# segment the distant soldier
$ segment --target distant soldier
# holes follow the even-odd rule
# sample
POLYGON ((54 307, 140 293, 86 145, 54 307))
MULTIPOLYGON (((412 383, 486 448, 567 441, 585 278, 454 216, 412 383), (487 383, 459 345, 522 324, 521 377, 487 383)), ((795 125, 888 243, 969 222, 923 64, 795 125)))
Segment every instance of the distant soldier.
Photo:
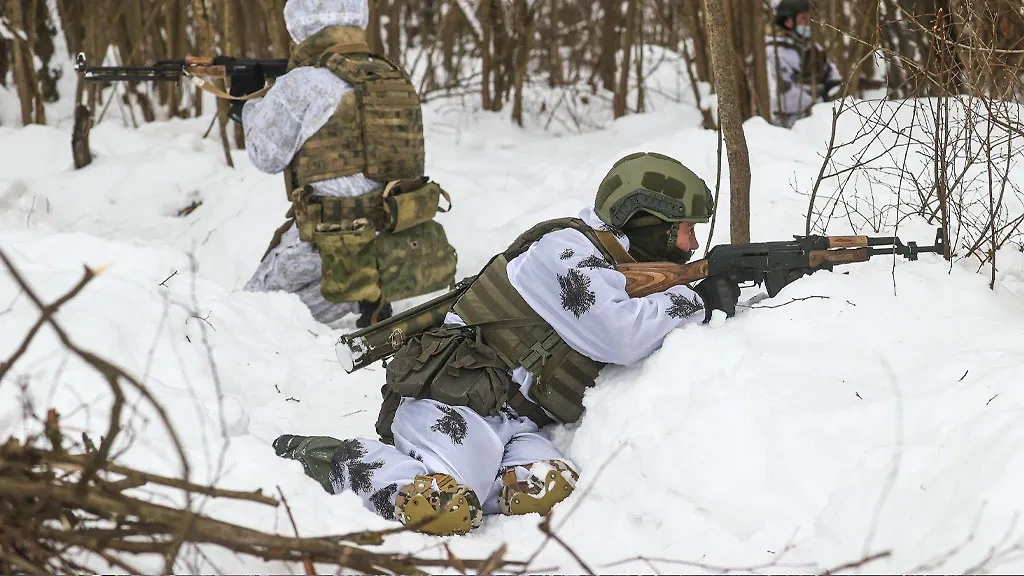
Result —
POLYGON ((775 9, 775 22, 780 29, 780 35, 766 38, 766 54, 771 111, 771 123, 790 128, 797 120, 811 115, 811 107, 816 103, 829 100, 839 93, 843 80, 834 64, 828 61, 823 48, 812 40, 809 0, 780 0, 775 9))
POLYGON ((714 308, 734 316, 740 289, 730 277, 711 275, 694 286, 679 285, 641 297, 629 296, 625 276, 614 266, 634 261, 686 263, 698 246, 694 225, 707 222, 714 210, 713 198, 704 181, 677 160, 657 153, 635 153, 616 161, 598 188, 593 207, 586 207, 577 218, 548 219, 522 234, 505 251, 493 257, 449 310, 443 325, 409 339, 387 365, 383 403, 376 429, 383 441, 361 438, 341 440, 325 436, 282 435, 273 442, 277 455, 302 462, 304 470, 331 494, 350 490, 381 515, 432 534, 462 534, 481 524, 483 514, 545 514, 572 493, 579 473, 540 428, 548 424, 577 422, 584 413, 584 396, 605 364, 634 365, 660 348, 666 335, 682 326, 709 322, 714 308))
MULTIPOLYGON (((424 176, 424 141, 419 98, 405 71, 385 57, 369 53, 364 30, 370 17, 366 0, 288 0, 283 12, 286 26, 294 42, 288 69, 262 97, 234 103, 231 117, 243 124, 249 160, 260 170, 270 173, 283 172, 291 208, 245 290, 256 291, 284 291, 298 294, 318 321, 332 326, 349 313, 358 312, 357 327, 362 327, 391 316, 391 302, 447 288, 455 283, 456 254, 440 224, 433 220, 443 190, 424 176)), ((259 68, 253 75, 232 80, 231 95, 242 96, 260 91, 266 82, 259 68)))

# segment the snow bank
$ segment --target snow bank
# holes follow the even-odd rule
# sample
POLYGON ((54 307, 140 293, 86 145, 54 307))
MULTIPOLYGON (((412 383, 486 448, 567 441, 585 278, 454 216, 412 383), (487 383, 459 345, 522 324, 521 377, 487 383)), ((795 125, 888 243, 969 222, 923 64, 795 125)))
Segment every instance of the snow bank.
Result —
MULTIPOLYGON (((607 368, 585 400, 588 412, 580 424, 552 430, 557 443, 583 470, 576 493, 554 510, 554 527, 591 567, 602 572, 700 571, 696 566, 666 563, 667 558, 723 568, 773 564, 765 572, 815 572, 888 549, 893 555, 868 566, 876 572, 928 571, 924 565, 939 558, 935 572, 967 571, 996 548, 995 571, 1020 571, 1024 560, 997 555, 1021 542, 1022 476, 1024 338, 1024 255, 1009 249, 1001 253, 995 291, 970 263, 950 265, 930 254, 913 263, 886 258, 803 279, 725 322, 674 332, 659 352, 637 366, 607 368), (614 564, 638 556, 663 559, 614 564)), ((317 324, 295 296, 240 292, 287 207, 280 178, 259 173, 236 151, 236 170, 226 168, 216 140, 200 138, 210 118, 159 123, 132 131, 107 122, 93 130, 94 165, 73 171, 68 130, 42 127, 0 131, 0 245, 45 299, 54 299, 78 281, 83 265, 111 265, 57 316, 78 343, 137 374, 166 407, 186 448, 196 481, 216 480, 224 487, 285 491, 303 536, 394 526, 364 509, 353 495, 328 496, 296 464, 275 457, 269 443, 279 434, 372 435, 383 371, 377 366, 346 376, 334 359, 333 343, 342 332, 317 324)), ((459 252, 459 277, 472 274, 517 234, 540 219, 574 213, 589 201, 612 161, 633 150, 654 150, 678 157, 713 184, 715 175, 717 135, 696 129, 692 107, 665 105, 658 113, 622 118, 604 131, 558 139, 516 130, 497 114, 459 113, 433 104, 426 110, 428 174, 453 193, 454 212, 439 216, 459 252)), ((802 231, 807 192, 818 170, 830 126, 825 108, 790 132, 754 119, 746 124, 752 160, 752 234, 755 240, 783 239, 802 231)), ((0 387, 0 437, 33 430, 21 417, 24 397, 39 411, 55 406, 69 431, 102 435, 111 399, 101 379, 63 350, 45 329, 0 387)), ((446 541, 459 554, 483 556, 505 541, 512 557, 525 558, 545 540, 531 517, 488 517, 480 531, 446 541)), ((140 405, 127 422, 125 462, 158 472, 177 473, 178 461, 154 412, 140 405)), ((0 359, 10 356, 38 314, 5 272, 0 278, 0 359)), ((207 503, 205 512, 262 529, 291 532, 283 511, 248 505, 207 503)), ((548 543, 531 568, 549 573, 582 571, 555 543, 548 543)), ((387 541, 385 548, 443 554, 437 538, 405 533, 387 541)), ((220 571, 292 571, 296 567, 246 564, 231 555, 213 553, 220 571)), ((898 228, 903 240, 931 241, 934 229, 911 217, 898 228)), ((723 180, 719 223, 712 244, 728 241, 728 180, 723 180)))

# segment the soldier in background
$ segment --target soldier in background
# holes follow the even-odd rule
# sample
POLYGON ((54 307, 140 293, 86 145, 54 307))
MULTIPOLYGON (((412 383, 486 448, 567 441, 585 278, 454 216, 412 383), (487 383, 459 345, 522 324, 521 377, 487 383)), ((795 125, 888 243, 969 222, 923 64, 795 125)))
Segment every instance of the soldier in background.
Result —
POLYGON ((300 461, 305 471, 330 493, 355 492, 369 509, 429 534, 462 534, 481 524, 483 514, 545 514, 572 493, 579 472, 540 428, 548 424, 576 422, 583 416, 583 396, 605 364, 634 365, 660 348, 667 333, 683 325, 707 323, 714 308, 733 316, 740 290, 728 276, 709 276, 691 289, 684 284, 635 299, 627 293, 625 276, 614 266, 631 261, 685 263, 698 247, 693 225, 707 221, 714 210, 712 195, 703 180, 675 159, 656 153, 636 153, 617 161, 599 186, 593 207, 584 208, 578 217, 549 220, 532 227, 488 263, 451 308, 442 325, 409 339, 387 365, 384 400, 376 428, 382 441, 365 438, 340 440, 324 436, 282 435, 273 442, 277 455, 300 461))
MULTIPOLYGON (((405 71, 383 56, 369 54, 364 31, 370 17, 366 0, 288 0, 284 10, 285 25, 294 42, 288 69, 262 97, 233 103, 232 118, 243 123, 248 157, 260 171, 285 174, 285 191, 292 205, 245 290, 254 291, 284 291, 297 294, 319 322, 334 326, 349 313, 358 312, 357 328, 390 317, 392 302, 453 286, 457 257, 441 225, 433 220, 443 189, 425 177, 422 117, 418 96, 405 71)), ((231 95, 240 97, 260 91, 266 82, 258 67, 251 76, 232 79, 231 95)))
POLYGON ((843 80, 836 66, 828 60, 822 46, 812 40, 809 0, 780 0, 775 9, 775 22, 781 31, 778 35, 766 38, 766 59, 768 71, 768 85, 770 96, 771 123, 789 128, 799 119, 809 116, 814 104, 832 99, 840 93, 843 80))

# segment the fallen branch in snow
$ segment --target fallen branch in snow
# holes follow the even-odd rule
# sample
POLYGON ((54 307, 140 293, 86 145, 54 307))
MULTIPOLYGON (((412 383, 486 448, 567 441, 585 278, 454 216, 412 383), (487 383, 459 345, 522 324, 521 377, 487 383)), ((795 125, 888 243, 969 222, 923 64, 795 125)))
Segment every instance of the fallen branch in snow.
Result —
MULTIPOLYGON (((76 560, 85 552, 94 552, 112 564, 128 570, 130 565, 124 555, 178 555, 178 544, 211 544, 260 559, 293 562, 315 562, 372 573, 419 573, 425 567, 453 567, 451 561, 391 553, 376 553, 351 544, 382 541, 383 533, 354 533, 349 535, 303 538, 271 534, 222 521, 188 510, 163 505, 142 499, 134 492, 160 477, 114 465, 102 465, 83 490, 80 483, 82 465, 68 471, 69 455, 39 449, 11 438, 0 449, 0 535, 0 572, 22 571, 30 573, 92 572, 76 560)), ((266 503, 270 499, 264 495, 179 484, 180 490, 214 495, 218 498, 266 503)), ((503 554, 482 560, 458 560, 467 569, 505 569, 518 563, 506 561, 503 554)))
POLYGON ((576 562, 584 569, 587 574, 592 575, 597 573, 585 563, 576 551, 572 548, 556 534, 550 529, 550 516, 545 516, 538 526, 542 532, 552 539, 571 555, 576 562))
MULTIPOLYGON (((95 276, 95 272, 87 268, 85 273, 80 281, 64 295, 49 305, 42 307, 40 317, 26 334, 18 348, 8 359, 0 364, 0 380, 1 382, 10 369, 27 350, 29 346, 42 327, 61 307, 77 295, 95 276)), ((8 268, 14 277, 13 266, 4 253, 0 250, 0 258, 8 268)), ((25 289, 23 285, 20 294, 24 293, 25 289)), ((15 280, 19 282, 19 277, 15 276, 15 280)), ((13 308, 13 300, 9 308, 13 308)))
MULTIPOLYGON (((79 294, 103 270, 86 268, 82 277, 65 295, 45 305, 2 250, 0 257, 14 281, 42 313, 11 358, 1 364, 0 379, 23 356, 42 327, 48 324, 65 348, 102 375, 114 397, 105 433, 96 447, 82 430, 84 454, 70 453, 66 442, 75 432, 62 429, 56 409, 50 408, 45 419, 36 417, 25 384, 24 422, 41 422, 43 431, 22 441, 12 437, 0 444, 0 573, 50 574, 55 573, 98 573, 112 568, 134 574, 153 572, 144 568, 161 561, 165 573, 189 561, 182 553, 188 550, 212 566, 203 549, 214 546, 257 560, 304 563, 308 573, 316 573, 314 562, 334 569, 375 573, 421 573, 456 567, 486 573, 519 569, 524 563, 506 559, 507 547, 501 546, 484 559, 439 558, 368 550, 364 546, 380 545, 389 534, 411 531, 409 527, 300 539, 293 519, 296 536, 279 535, 222 521, 197 512, 192 506, 198 495, 206 496, 205 506, 214 501, 279 506, 279 500, 262 493, 226 489, 189 481, 189 465, 175 431, 162 406, 138 380, 103 358, 78 347, 53 317, 60 308, 79 294), (124 392, 133 388, 160 416, 181 460, 181 477, 171 477, 138 470, 115 462, 114 440, 123 430, 121 411, 129 405, 124 392), (157 503, 171 495, 173 504, 157 503), (39 448, 47 441, 53 449, 39 448)), ((206 566, 198 566, 187 571, 200 573, 206 566)))
MULTIPOLYGON (((280 503, 272 497, 263 494, 261 490, 249 492, 223 489, 191 483, 179 479, 140 471, 113 463, 107 463, 104 468, 109 472, 126 476, 123 481, 126 485, 130 483, 140 486, 149 483, 180 489, 198 494, 249 501, 274 506, 280 503)), ((53 452, 46 455, 50 465, 56 468, 71 472, 81 471, 88 463, 86 456, 53 452)))
POLYGON ((104 271, 105 267, 94 269, 85 266, 83 276, 69 292, 51 304, 45 305, 2 250, 0 250, 0 259, 7 268, 12 278, 41 312, 41 316, 12 358, 0 368, 0 381, 17 359, 24 353, 32 339, 43 324, 49 324, 64 347, 103 376, 109 385, 114 398, 110 411, 109 425, 95 453, 90 453, 90 460, 81 474, 80 489, 84 489, 100 466, 109 459, 113 443, 121 430, 121 413, 125 403, 125 397, 122 383, 126 383, 148 402, 157 413, 168 433, 181 463, 183 479, 188 482, 189 468, 182 444, 165 411, 142 383, 119 367, 91 352, 82 349, 74 343, 53 316, 58 309, 77 295, 96 276, 104 271))
POLYGON ((824 576, 830 575, 843 570, 848 570, 861 567, 876 560, 877 560, 891 556, 891 551, 885 551, 879 553, 873 554, 856 561, 848 562, 827 570, 821 573, 824 576))
POLYGON ((770 305, 746 306, 742 304, 737 304, 738 307, 746 307, 751 309, 770 308, 777 308, 791 304, 795 302, 813 299, 829 299, 829 296, 815 295, 810 295, 810 296, 794 298, 786 302, 780 304, 770 305))
POLYGON ((186 321, 186 323, 189 318, 193 318, 201 321, 208 325, 212 329, 216 331, 215 327, 212 324, 208 319, 212 311, 204 317, 194 313, 189 315, 186 321))
MULTIPOLYGON (((278 492, 294 532, 297 540, 300 539, 299 531, 290 507, 282 489, 277 485, 278 492)), ((304 568, 308 576, 315 575, 316 571, 311 559, 308 556, 303 559, 304 568)))

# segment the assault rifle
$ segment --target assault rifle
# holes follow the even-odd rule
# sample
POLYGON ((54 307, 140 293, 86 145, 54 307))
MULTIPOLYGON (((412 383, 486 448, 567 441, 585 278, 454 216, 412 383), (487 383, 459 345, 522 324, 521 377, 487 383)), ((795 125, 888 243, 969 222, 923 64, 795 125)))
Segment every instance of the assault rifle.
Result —
POLYGON ((769 297, 774 297, 789 283, 820 270, 830 270, 836 265, 864 262, 873 256, 898 255, 912 261, 917 260, 920 253, 944 253, 945 241, 942 229, 938 227, 934 245, 922 247, 915 242, 904 243, 896 237, 840 236, 795 236, 793 241, 721 245, 710 250, 704 259, 685 264, 665 262, 620 264, 616 268, 626 276, 626 291, 633 297, 645 296, 681 284, 686 284, 711 276, 725 275, 740 284, 750 282, 764 285, 769 297))
POLYGON ((162 81, 177 82, 184 76, 199 77, 203 76, 219 78, 254 75, 257 66, 261 67, 264 77, 273 79, 286 73, 288 59, 245 59, 226 56, 206 57, 189 56, 182 59, 159 60, 151 66, 88 66, 84 53, 79 53, 76 58, 75 70, 88 81, 114 82, 125 81, 162 81))
MULTIPOLYGON (((900 256, 912 261, 917 260, 920 253, 944 253, 946 245, 943 230, 938 228, 933 246, 920 246, 915 242, 904 243, 897 237, 839 236, 795 236, 793 241, 719 245, 709 251, 706 258, 685 264, 662 262, 618 264, 615 268, 626 277, 626 292, 632 297, 640 297, 665 290, 673 286, 694 282, 710 276, 725 275, 740 284, 752 282, 765 287, 769 297, 774 297, 789 283, 820 270, 832 270, 833 266, 867 261, 874 256, 900 256)), ((337 356, 345 371, 350 373, 377 361, 387 359, 400 349, 409 338, 440 325, 451 307, 472 282, 475 276, 462 281, 450 292, 386 320, 341 337, 336 345, 337 356)))

